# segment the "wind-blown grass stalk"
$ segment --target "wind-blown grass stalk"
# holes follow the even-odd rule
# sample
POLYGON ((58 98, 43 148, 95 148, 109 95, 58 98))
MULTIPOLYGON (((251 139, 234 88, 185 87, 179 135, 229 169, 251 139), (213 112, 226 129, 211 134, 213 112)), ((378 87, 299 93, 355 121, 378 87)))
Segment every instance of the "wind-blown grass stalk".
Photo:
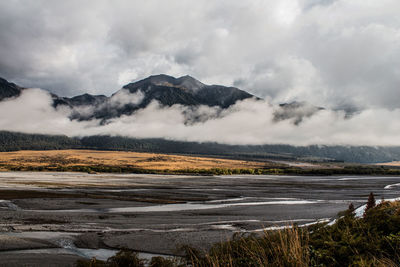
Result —
POLYGON ((272 231, 265 231, 261 237, 256 235, 245 236, 237 234, 231 241, 226 242, 215 245, 207 254, 202 257, 192 251, 188 251, 191 265, 196 267, 211 266, 215 267, 230 266, 294 266, 298 267, 309 266, 310 260, 308 245, 309 236, 307 231, 304 231, 295 226, 290 226, 284 229, 272 231))

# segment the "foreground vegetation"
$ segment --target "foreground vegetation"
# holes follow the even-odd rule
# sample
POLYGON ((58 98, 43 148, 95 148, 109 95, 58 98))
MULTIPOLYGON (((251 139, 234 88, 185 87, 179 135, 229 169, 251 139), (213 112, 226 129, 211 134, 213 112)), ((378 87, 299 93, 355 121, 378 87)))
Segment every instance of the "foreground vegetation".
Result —
MULTIPOLYGON (((340 218, 332 225, 320 224, 311 226, 307 228, 300 228, 295 225, 290 228, 276 231, 267 231, 260 235, 253 234, 249 235, 236 234, 232 240, 214 245, 208 252, 203 253, 188 247, 183 247, 186 256, 180 259, 155 257, 149 262, 149 266, 200 266, 299 266, 400 266, 400 202, 383 202, 375 207, 370 198, 368 209, 362 218, 356 218, 352 204, 348 210, 340 214, 340 218)), ((122 250, 115 256, 111 258, 106 262, 91 260, 78 262, 78 266, 144 266, 145 261, 139 258, 136 253, 128 250, 122 250)))

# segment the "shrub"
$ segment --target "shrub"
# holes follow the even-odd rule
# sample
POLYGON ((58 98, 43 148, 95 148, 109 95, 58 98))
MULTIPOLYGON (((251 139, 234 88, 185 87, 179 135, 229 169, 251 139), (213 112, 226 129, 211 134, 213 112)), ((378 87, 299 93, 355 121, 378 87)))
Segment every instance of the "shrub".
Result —
POLYGON ((172 267, 176 266, 176 265, 175 261, 171 260, 172 259, 165 258, 158 256, 156 257, 152 257, 152 258, 149 265, 151 267, 172 267))
POLYGON ((138 253, 133 251, 124 249, 124 250, 119 251, 116 255, 111 257, 107 260, 107 264, 111 267, 144 267, 144 260, 138 257, 138 253))
POLYGON ((376 206, 376 203, 375 198, 373 193, 372 191, 369 195, 365 210, 364 215, 365 217, 365 215, 367 212, 367 211, 376 206))

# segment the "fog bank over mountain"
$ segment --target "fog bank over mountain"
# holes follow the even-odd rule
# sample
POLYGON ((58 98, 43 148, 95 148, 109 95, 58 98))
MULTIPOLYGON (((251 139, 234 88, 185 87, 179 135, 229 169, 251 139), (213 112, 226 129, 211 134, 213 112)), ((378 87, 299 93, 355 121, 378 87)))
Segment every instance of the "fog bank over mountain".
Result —
MULTIPOLYGON (((76 98, 62 98, 40 89, 21 89, 17 96, 3 99, 0 103, 0 114, 7 114, 0 117, 0 129, 27 133, 56 134, 81 137, 99 135, 124 136, 138 138, 161 138, 171 140, 205 142, 217 142, 223 144, 237 144, 241 145, 272 144, 309 145, 315 144, 332 145, 350 145, 389 146, 399 145, 400 122, 392 119, 400 116, 400 109, 367 109, 350 115, 342 110, 332 110, 316 107, 306 103, 295 103, 280 105, 275 105, 234 88, 220 86, 222 99, 226 99, 226 91, 235 92, 239 98, 225 106, 213 103, 219 98, 215 91, 210 103, 206 101, 201 104, 184 101, 196 101, 197 98, 185 99, 192 95, 188 93, 194 85, 176 85, 163 82, 140 83, 132 84, 116 92, 112 97, 84 95, 76 98), (111 116, 106 114, 102 117, 93 116, 107 104, 105 111, 122 111, 111 116), (176 90, 173 99, 170 94, 164 95, 154 94, 160 90, 172 90, 176 90), (137 88, 130 91, 125 88, 137 88), (86 115, 81 118, 76 114, 86 115), (164 102, 168 100, 181 102, 164 102), (150 99, 147 94, 153 94, 150 99), (142 105, 146 99, 146 105, 142 105)), ((196 94, 204 95, 203 89, 198 88, 196 94)), ((180 80, 166 75, 168 79, 180 80)))

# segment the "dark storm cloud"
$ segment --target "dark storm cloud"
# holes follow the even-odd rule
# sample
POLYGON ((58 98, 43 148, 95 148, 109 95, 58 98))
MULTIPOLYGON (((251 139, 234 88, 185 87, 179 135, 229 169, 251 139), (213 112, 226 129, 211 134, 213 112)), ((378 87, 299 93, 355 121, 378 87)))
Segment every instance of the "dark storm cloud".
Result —
POLYGON ((189 74, 207 83, 236 85, 259 96, 270 99, 276 103, 292 101, 308 101, 316 105, 331 107, 341 106, 363 108, 400 108, 398 85, 400 81, 400 21, 397 14, 400 7, 400 2, 396 0, 369 1, 361 0, 299 0, 263 1, 259 0, 237 1, 154 1, 93 1, 23 1, 0 1, 0 76, 25 86, 45 88, 61 95, 74 95, 85 92, 111 94, 127 82, 158 73, 165 73, 178 76, 189 74))

